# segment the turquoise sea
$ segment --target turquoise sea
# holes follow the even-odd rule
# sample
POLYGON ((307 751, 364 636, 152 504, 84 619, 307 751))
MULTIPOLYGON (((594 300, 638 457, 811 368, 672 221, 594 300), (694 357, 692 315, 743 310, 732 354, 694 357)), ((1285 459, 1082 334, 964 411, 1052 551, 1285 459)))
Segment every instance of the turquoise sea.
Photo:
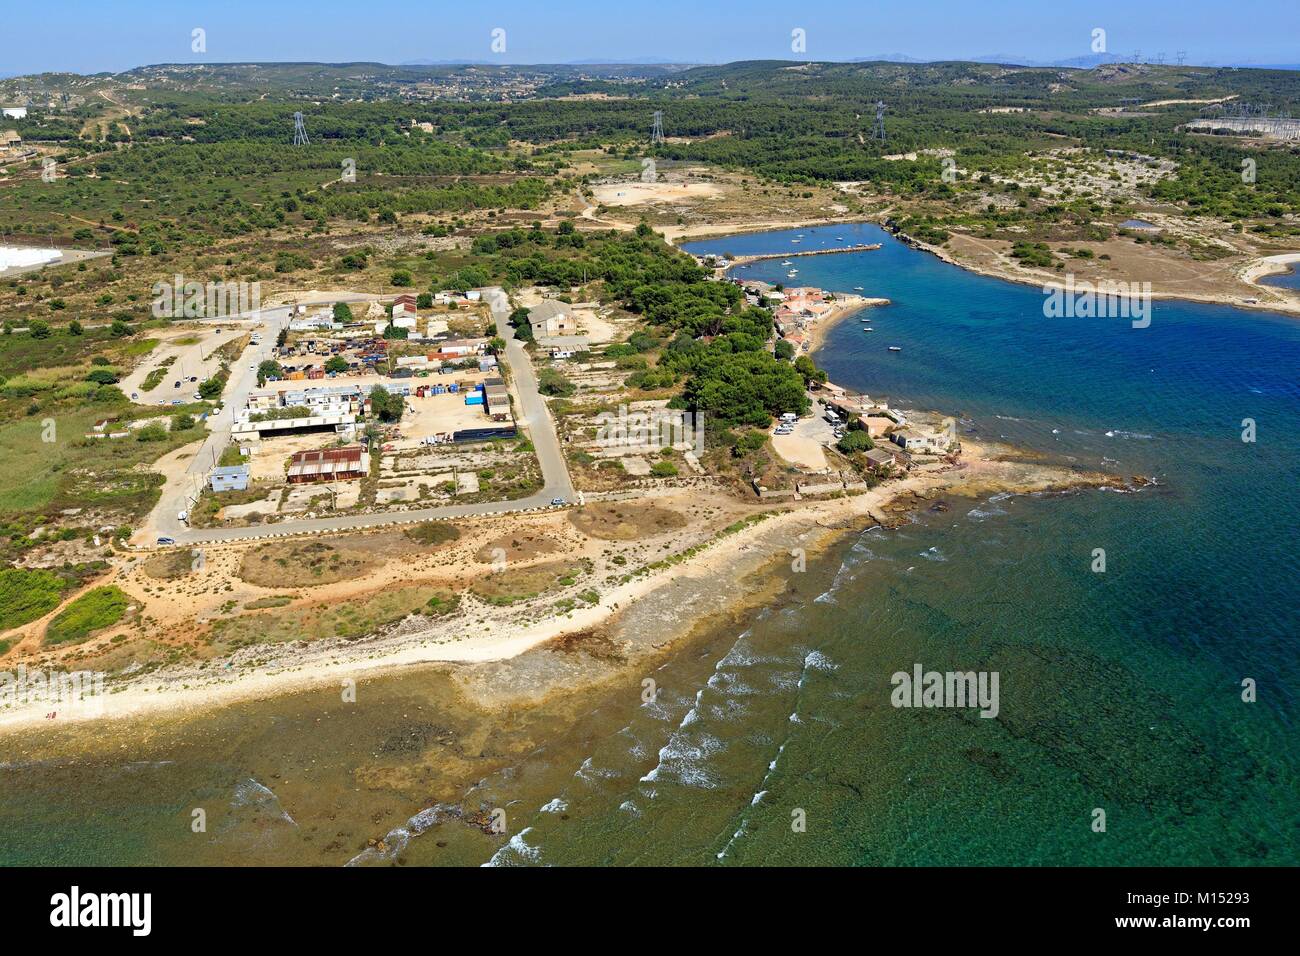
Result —
MULTIPOLYGON (((816 358, 834 380, 902 406, 954 413, 968 433, 1037 449, 1050 459, 1157 480, 1139 492, 1104 491, 948 500, 900 529, 859 532, 791 578, 779 601, 675 649, 653 675, 659 696, 642 704, 639 673, 565 713, 517 708, 503 722, 429 705, 449 695, 445 680, 406 676, 375 690, 365 713, 339 713, 325 693, 230 709, 186 728, 182 742, 151 738, 106 759, 29 763, 12 754, 0 759, 0 862, 277 862, 343 864, 1109 864, 1300 864, 1300 748, 1296 747, 1300 664, 1300 590, 1296 552, 1300 458, 1300 322, 1287 316, 1157 300, 1148 329, 1120 319, 1045 319, 1040 290, 973 275, 899 243, 872 225, 843 225, 692 243, 688 250, 755 254, 879 240, 880 251, 797 259, 798 283, 892 299, 869 313, 874 334, 852 316, 833 330, 816 358), (1000 700, 994 719, 968 709, 906 709, 890 706, 892 673, 923 669, 998 672, 1000 700), (439 767, 480 766, 488 767, 473 785, 450 794, 436 786, 439 767), (508 833, 497 837, 464 824, 465 809, 505 809, 508 833), (207 836, 189 833, 191 807, 212 808, 207 836), (1096 548, 1105 549, 1106 571, 1091 570, 1096 548), (1253 680, 1258 699, 1243 702, 1243 679, 1253 680), (1256 441, 1243 442, 1243 419, 1254 420, 1256 441)), ((738 274, 789 284, 779 261, 762 261, 738 274)))

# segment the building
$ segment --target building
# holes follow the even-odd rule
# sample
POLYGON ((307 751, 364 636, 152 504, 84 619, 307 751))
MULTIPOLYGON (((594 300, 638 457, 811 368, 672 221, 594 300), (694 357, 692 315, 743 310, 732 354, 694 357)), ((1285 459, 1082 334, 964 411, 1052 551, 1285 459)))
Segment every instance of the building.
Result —
POLYGON ((27 118, 28 113, 27 107, 4 107, 2 111, 4 118, 9 119, 22 120, 27 118))
POLYGON ((230 466, 220 466, 213 468, 209 475, 209 484, 213 492, 217 493, 231 491, 243 491, 248 489, 250 482, 250 474, 249 467, 244 464, 230 466))
POLYGON ((948 441, 945 436, 932 433, 924 433, 911 429, 902 429, 889 436, 893 442, 906 451, 921 454, 946 454, 948 447, 948 441))
POLYGON ((290 483, 297 484, 327 481, 359 479, 366 476, 370 471, 369 454, 359 446, 300 452, 292 456, 287 478, 290 483))
POLYGON ((21 146, 22 140, 21 136, 16 130, 7 130, 0 133, 0 148, 17 148, 21 146))
POLYGON ((439 347, 441 352, 466 357, 480 353, 485 351, 489 340, 485 338, 470 338, 466 339, 449 339, 442 342, 439 347))
POLYGON ((503 381, 499 378, 493 378, 485 381, 483 388, 486 401, 486 412, 494 421, 505 421, 511 418, 510 401, 507 388, 503 381))
POLYGON ((876 447, 865 451, 863 455, 873 468, 882 471, 888 471, 895 465, 895 458, 892 452, 884 448, 876 447))
POLYGON ((534 338, 577 333, 579 328, 568 304, 553 300, 547 300, 529 311, 528 319, 534 338))

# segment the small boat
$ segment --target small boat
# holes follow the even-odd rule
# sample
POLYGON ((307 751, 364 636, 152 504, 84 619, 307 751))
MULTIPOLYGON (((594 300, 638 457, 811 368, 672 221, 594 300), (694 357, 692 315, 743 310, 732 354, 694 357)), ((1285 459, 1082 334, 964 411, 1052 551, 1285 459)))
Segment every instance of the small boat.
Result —
POLYGON ((903 348, 896 346, 889 346, 888 349, 890 351, 897 352, 901 352, 903 348))
POLYGON ((796 244, 802 241, 799 239, 793 239, 791 240, 792 244, 796 244))
POLYGON ((866 327, 862 330, 865 332, 874 332, 874 329, 870 327, 866 327))
POLYGON ((788 267, 792 265, 792 263, 790 260, 786 260, 781 262, 781 266, 788 267))
POLYGON ((864 287, 858 286, 857 287, 853 287, 853 291, 858 291, 856 292, 864 291, 864 287))
POLYGON ((843 237, 836 236, 836 241, 844 241, 843 237))

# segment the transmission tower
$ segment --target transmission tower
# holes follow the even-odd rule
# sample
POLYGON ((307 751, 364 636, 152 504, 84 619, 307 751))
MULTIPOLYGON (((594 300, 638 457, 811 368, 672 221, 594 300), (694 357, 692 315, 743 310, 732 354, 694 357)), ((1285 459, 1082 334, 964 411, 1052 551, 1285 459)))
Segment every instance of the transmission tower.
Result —
POLYGON ((653 124, 651 136, 651 143, 663 143, 665 138, 663 132, 662 119, 662 110, 656 110, 653 114, 653 124))
POLYGON ((295 124, 293 144, 296 146, 309 144, 309 140, 305 126, 303 112, 294 112, 294 118, 295 124))
POLYGON ((1142 62, 1142 57, 1141 50, 1139 49, 1134 51, 1133 57, 1133 61, 1136 65, 1142 62))
POLYGON ((1156 54, 1156 61, 1157 65, 1163 65, 1165 58, 1165 54, 1163 51, 1156 54))
POLYGON ((1186 58, 1186 51, 1180 51, 1182 50, 1176 52, 1176 60, 1178 65, 1180 66, 1184 65, 1186 58))
POLYGON ((874 123, 871 134, 871 138, 880 140, 883 144, 886 140, 886 135, 884 123, 884 114, 886 110, 886 104, 882 101, 877 101, 875 106, 876 114, 874 123))

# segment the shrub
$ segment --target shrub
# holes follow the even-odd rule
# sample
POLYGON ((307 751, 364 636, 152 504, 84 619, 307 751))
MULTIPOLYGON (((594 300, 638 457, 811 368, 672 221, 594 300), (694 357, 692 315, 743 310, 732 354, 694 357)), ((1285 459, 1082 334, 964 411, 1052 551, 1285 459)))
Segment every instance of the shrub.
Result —
POLYGON ((116 586, 104 586, 92 590, 73 601, 47 624, 44 641, 48 645, 83 642, 94 632, 116 624, 123 617, 130 602, 128 596, 116 586))

